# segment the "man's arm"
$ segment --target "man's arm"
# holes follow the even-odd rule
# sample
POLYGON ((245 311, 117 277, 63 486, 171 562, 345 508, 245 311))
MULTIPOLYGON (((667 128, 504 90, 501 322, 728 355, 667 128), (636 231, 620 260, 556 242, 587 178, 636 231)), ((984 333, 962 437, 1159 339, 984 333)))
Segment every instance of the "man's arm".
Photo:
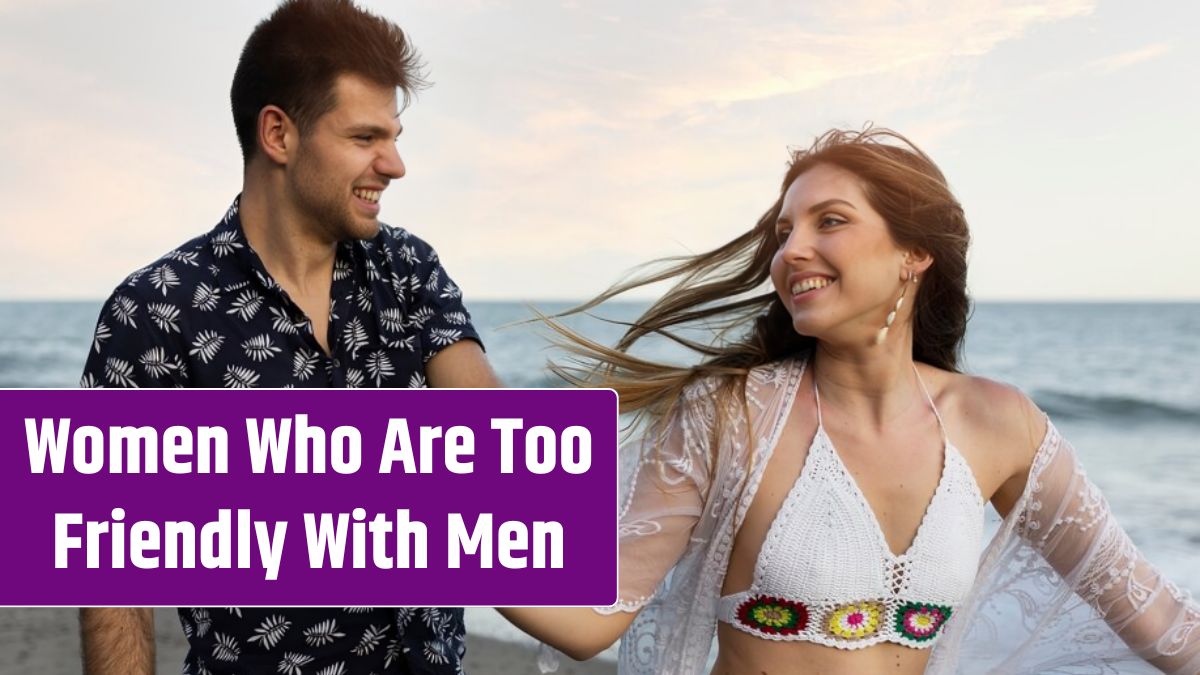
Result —
POLYGON ((152 608, 81 608, 80 619, 83 671, 85 675, 155 675, 154 615, 152 608))
POLYGON ((482 388, 502 386, 480 346, 475 340, 464 339, 440 351, 426 363, 426 375, 430 387, 447 388, 482 388))

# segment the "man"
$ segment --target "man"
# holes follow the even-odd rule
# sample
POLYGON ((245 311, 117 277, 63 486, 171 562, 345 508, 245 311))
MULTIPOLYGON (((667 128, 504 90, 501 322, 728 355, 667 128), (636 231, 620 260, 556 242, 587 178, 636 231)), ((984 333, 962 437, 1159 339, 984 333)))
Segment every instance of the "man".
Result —
MULTIPOLYGON (((397 89, 407 98, 422 84, 418 57, 396 25, 358 9, 348 0, 287 0, 248 38, 230 90, 233 112, 244 161, 243 190, 216 227, 133 274, 116 289, 101 312, 82 386, 127 387, 481 387, 498 385, 458 291, 427 244, 405 231, 378 223, 380 195, 406 171, 395 144, 399 132, 397 89)), ((465 641, 461 609, 180 608, 180 619, 191 646, 183 671, 193 673, 460 673, 465 641)), ((81 618, 85 671, 98 674, 153 673, 153 613, 146 608, 83 609, 81 618)))

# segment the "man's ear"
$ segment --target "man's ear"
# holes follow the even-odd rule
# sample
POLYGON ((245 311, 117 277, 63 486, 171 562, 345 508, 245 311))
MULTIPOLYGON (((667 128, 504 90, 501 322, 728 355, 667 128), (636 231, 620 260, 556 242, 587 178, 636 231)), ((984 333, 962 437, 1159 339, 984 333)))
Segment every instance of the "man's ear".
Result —
POLYGON ((298 135, 296 126, 289 116, 279 107, 272 105, 261 108, 257 122, 257 141, 260 149, 265 157, 275 164, 286 165, 290 157, 295 151, 295 146, 298 140, 298 135))

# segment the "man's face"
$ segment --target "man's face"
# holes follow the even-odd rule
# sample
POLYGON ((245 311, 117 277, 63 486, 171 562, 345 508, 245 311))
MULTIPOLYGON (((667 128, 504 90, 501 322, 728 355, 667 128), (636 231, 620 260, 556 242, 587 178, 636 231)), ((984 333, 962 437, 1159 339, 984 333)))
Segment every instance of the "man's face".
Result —
POLYGON ((405 175, 405 166, 396 149, 396 139, 401 131, 395 88, 374 84, 352 74, 338 77, 334 88, 336 104, 334 109, 318 118, 301 136, 295 159, 288 167, 288 183, 293 203, 319 236, 334 241, 349 239, 370 239, 378 233, 379 198, 391 181, 405 175))

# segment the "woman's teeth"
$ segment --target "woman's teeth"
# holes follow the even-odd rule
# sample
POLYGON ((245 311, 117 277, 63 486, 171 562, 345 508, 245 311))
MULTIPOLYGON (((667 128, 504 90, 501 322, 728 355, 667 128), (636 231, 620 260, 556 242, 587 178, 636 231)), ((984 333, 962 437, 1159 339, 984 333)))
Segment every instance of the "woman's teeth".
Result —
POLYGON ((823 288, 834 281, 831 279, 820 277, 811 277, 795 283, 791 287, 792 294, 796 295, 816 289, 823 288))
POLYGON ((375 203, 379 201, 381 195, 381 191, 354 189, 353 192, 356 196, 370 202, 375 203))

